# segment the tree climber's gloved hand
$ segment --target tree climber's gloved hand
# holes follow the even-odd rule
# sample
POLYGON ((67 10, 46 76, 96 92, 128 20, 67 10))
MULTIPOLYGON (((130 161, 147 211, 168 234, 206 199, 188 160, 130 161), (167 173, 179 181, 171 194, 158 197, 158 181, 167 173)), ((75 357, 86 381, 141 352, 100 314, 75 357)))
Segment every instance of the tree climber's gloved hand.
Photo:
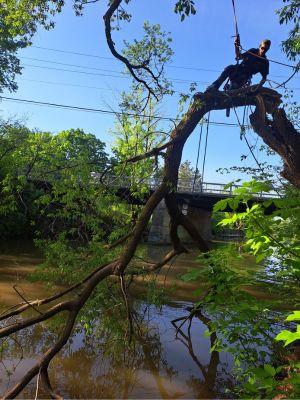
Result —
POLYGON ((234 41, 235 46, 236 60, 237 61, 242 58, 241 55, 240 49, 241 47, 240 42, 240 38, 239 33, 235 38, 235 43, 234 41))

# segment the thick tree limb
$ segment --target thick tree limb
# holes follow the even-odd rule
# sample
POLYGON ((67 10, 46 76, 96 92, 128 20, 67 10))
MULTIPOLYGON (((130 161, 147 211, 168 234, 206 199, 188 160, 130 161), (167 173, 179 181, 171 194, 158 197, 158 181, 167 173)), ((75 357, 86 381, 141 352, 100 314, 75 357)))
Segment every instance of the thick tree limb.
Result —
POLYGON ((103 269, 106 265, 98 267, 93 271, 81 281, 73 285, 67 289, 58 293, 54 295, 43 299, 39 299, 32 301, 21 303, 17 305, 12 307, 8 310, 4 314, 0 315, 0 321, 6 320, 12 317, 20 314, 25 311, 29 308, 33 306, 34 307, 39 307, 42 305, 48 304, 54 301, 79 288, 98 272, 99 270, 103 269))
POLYGON ((64 329, 58 341, 49 349, 44 353, 40 359, 23 377, 18 383, 3 396, 4 399, 12 398, 16 397, 33 378, 38 374, 40 370, 46 370, 50 362, 66 343, 73 329, 78 313, 84 305, 95 288, 103 279, 113 273, 115 266, 115 261, 98 270, 91 278, 90 278, 82 292, 80 296, 72 301, 67 301, 54 306, 42 315, 37 317, 29 318, 25 320, 4 328, 0 329, 0 337, 4 337, 14 332, 42 321, 53 316, 62 311, 68 311, 69 315, 64 329))
POLYGON ((250 120, 254 130, 263 140, 266 144, 280 156, 284 163, 284 167, 281 175, 295 186, 300 188, 300 135, 286 116, 284 109, 280 108, 274 108, 272 115, 273 120, 269 120, 266 116, 266 106, 263 97, 260 95, 256 95, 256 108, 254 113, 250 115, 250 120))
POLYGON ((177 204, 176 198, 174 192, 165 197, 165 202, 171 219, 170 224, 170 237, 173 244, 174 248, 180 250, 182 246, 181 242, 179 238, 177 230, 180 225, 186 230, 202 252, 206 252, 210 249, 203 239, 198 230, 193 223, 193 222, 188 219, 180 210, 177 204))

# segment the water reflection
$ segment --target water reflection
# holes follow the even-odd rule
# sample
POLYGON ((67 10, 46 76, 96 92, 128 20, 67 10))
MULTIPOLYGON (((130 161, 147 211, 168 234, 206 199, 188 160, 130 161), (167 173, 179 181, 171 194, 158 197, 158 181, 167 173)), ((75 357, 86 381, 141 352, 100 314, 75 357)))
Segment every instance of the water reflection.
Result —
MULTIPOLYGON (((186 315, 186 307, 192 305, 186 301, 178 302, 174 301, 159 308, 137 299, 133 301, 140 327, 130 349, 121 338, 124 327, 117 326, 118 320, 124 322, 122 316, 115 311, 115 320, 105 319, 102 310, 97 311, 93 329, 86 332, 79 323, 67 344, 52 362, 49 371, 53 386, 58 393, 66 398, 212 398, 222 396, 223 382, 227 379, 231 366, 231 360, 228 355, 209 351, 214 343, 214 337, 203 337, 208 323, 205 317, 198 315, 189 326, 184 326, 179 330, 170 323, 180 315, 186 315)), ((4 393, 9 388, 13 386, 35 362, 41 353, 54 343, 64 318, 63 314, 53 321, 29 328, 0 343, 0 393, 4 393)), ((45 289, 41 284, 27 282, 23 276, 40 262, 40 256, 31 244, 24 243, 1 249, 0 256, 0 302, 5 308, 20 300, 11 287, 16 283, 22 287, 29 298, 37 298, 45 296, 45 289)), ((194 253, 189 260, 179 259, 169 272, 165 267, 157 278, 158 283, 177 283, 175 298, 190 299, 194 287, 179 280, 177 274, 190 267, 196 255, 194 253)), ((21 393, 20 398, 36 398, 36 379, 21 393)), ((160 251, 166 253, 166 248, 150 247, 146 249, 148 258, 155 259, 160 256, 160 251)), ((39 398, 48 397, 39 387, 39 398)))
MULTIPOLYGON (((182 329, 178 330, 170 323, 182 311, 183 303, 162 306, 160 310, 153 306, 147 306, 147 311, 145 315, 145 304, 141 303, 134 306, 143 316, 141 328, 143 335, 137 334, 130 348, 121 340, 114 340, 108 330, 97 331, 98 320, 92 333, 87 334, 83 329, 78 327, 66 346, 52 362, 50 370, 50 378, 58 393, 67 398, 216 398, 220 389, 220 383, 226 376, 223 371, 228 369, 228 361, 225 356, 209 350, 214 343, 214 337, 205 338, 202 333, 207 329, 205 317, 200 315, 188 327, 187 334, 182 329)), ((55 340, 55 336, 47 326, 41 325, 29 329, 7 341, 2 350, 0 370, 0 382, 1 394, 15 383, 30 365, 34 363, 40 353, 48 347, 55 340), (24 359, 20 356, 24 353, 24 359)), ((27 387, 20 397, 29 398, 35 397, 36 381, 27 387)), ((43 397, 41 390, 38 397, 43 397)))

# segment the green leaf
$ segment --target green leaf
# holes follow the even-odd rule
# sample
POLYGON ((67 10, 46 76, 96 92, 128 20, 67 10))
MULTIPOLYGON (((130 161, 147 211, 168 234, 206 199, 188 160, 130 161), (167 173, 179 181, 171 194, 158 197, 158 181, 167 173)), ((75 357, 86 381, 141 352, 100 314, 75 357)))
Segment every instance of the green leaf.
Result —
POLYGON ((264 368, 260 368, 258 367, 253 369, 253 372, 255 376, 261 379, 262 378, 264 378, 268 376, 269 375, 264 368))
POLYGON ((264 364, 264 369, 268 375, 273 377, 274 375, 275 377, 276 371, 275 369, 272 365, 268 364, 264 364))
POLYGON ((256 256, 256 263, 258 264, 268 256, 264 253, 262 253, 256 256))
POLYGON ((285 341, 284 347, 291 343, 299 339, 300 339, 300 324, 297 328, 297 332, 293 332, 286 330, 281 331, 275 338, 275 340, 280 341, 285 341))
POLYGON ((257 387, 253 384, 249 383, 251 382, 246 382, 244 385, 244 386, 246 390, 251 392, 253 393, 257 393, 258 391, 257 387))
POLYGON ((293 311, 293 313, 289 315, 286 319, 286 321, 297 321, 299 320, 300 322, 300 311, 293 311))
POLYGON ((214 212, 221 211, 225 210, 228 204, 228 199, 223 199, 219 201, 214 205, 213 210, 214 212))

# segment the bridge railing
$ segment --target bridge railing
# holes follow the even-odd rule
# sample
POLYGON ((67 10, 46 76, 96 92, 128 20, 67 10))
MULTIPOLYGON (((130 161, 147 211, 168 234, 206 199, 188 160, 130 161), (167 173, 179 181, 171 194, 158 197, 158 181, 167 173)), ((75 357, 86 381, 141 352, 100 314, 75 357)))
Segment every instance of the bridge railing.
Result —
MULTIPOLYGON (((207 182, 203 182, 199 179, 196 180, 196 182, 192 179, 178 179, 177 191, 180 193, 191 193, 197 195, 203 195, 207 194, 223 196, 232 196, 235 189, 242 187, 241 185, 232 184, 230 185, 222 183, 207 182)), ((107 184, 115 187, 122 188, 128 188, 132 186, 132 181, 130 177, 123 176, 121 177, 111 176, 108 180, 107 184)), ((161 184, 162 180, 158 178, 149 177, 145 179, 140 183, 147 185, 150 189, 154 190, 161 184)), ((258 198, 278 198, 279 194, 275 191, 267 192, 260 191, 262 192, 253 193, 254 196, 258 198)), ((97 179, 97 174, 93 174, 94 178, 97 179)))
MULTIPOLYGON (((191 180, 185 180, 179 179, 178 184, 178 189, 177 187, 178 192, 201 194, 223 195, 230 196, 234 196, 234 190, 238 188, 242 187, 242 185, 232 184, 230 185, 222 183, 206 182, 202 182, 200 181, 195 183, 191 180)), ((266 192, 261 191, 252 194, 258 198, 278 198, 279 194, 274 191, 266 192)))

